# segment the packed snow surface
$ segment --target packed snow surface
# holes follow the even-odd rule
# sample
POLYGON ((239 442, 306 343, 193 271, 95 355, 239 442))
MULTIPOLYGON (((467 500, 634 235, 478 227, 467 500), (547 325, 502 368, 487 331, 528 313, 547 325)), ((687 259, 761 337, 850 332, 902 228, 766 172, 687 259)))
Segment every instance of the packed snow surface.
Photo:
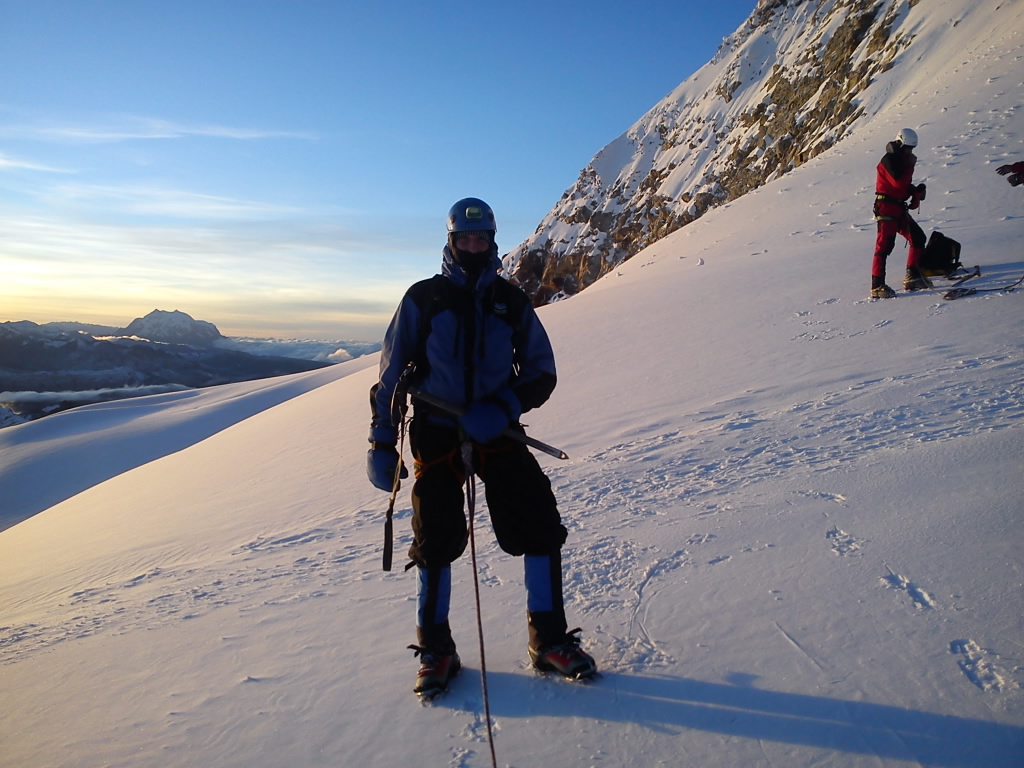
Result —
MULTIPOLYGON (((1024 157, 1021 74, 1024 33, 996 15, 972 50, 937 40, 908 79, 891 69, 874 114, 835 149, 650 247, 581 295, 540 310, 558 357, 560 384, 548 405, 525 416, 530 433, 567 451, 567 462, 542 457, 571 535, 565 549, 567 610, 604 675, 586 686, 538 676, 528 668, 521 562, 496 548, 485 508, 477 510, 478 569, 495 751, 500 766, 1024 766, 1024 635, 1022 499, 1024 495, 1024 287, 943 301, 943 288, 869 302, 874 165, 899 126, 915 126, 921 137, 918 172, 930 189, 917 221, 962 242, 964 263, 982 265, 977 288, 1003 288, 1024 275, 1024 188, 1011 188, 993 168, 1024 157)), ((370 487, 364 471, 373 359, 360 359, 314 373, 78 409, 0 431, 0 506, 18 503, 22 520, 0 533, 0 765, 159 768, 207 766, 490 766, 469 556, 454 564, 453 626, 466 669, 446 696, 425 707, 412 695, 415 577, 401 568, 409 538, 408 484, 396 514, 396 570, 381 572, 382 524, 388 496, 370 487)), ((985 17, 969 2, 919 3, 921 35, 951 23, 945 7, 978 28, 985 17)), ((901 243, 889 260, 890 284, 899 284, 905 252, 901 243)))

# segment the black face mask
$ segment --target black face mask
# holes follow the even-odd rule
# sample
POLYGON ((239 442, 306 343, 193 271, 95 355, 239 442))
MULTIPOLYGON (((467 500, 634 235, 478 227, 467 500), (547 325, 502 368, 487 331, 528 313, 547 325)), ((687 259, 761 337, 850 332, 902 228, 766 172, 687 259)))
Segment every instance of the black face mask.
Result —
POLYGON ((492 256, 494 249, 481 253, 471 253, 453 249, 453 255, 456 261, 469 275, 477 275, 481 273, 483 269, 492 263, 492 256))
POLYGON ((491 247, 486 251, 479 253, 473 253, 461 250, 456 247, 454 242, 455 238, 449 235, 449 247, 455 261, 471 276, 477 276, 486 268, 492 265, 497 253, 497 247, 492 238, 491 247))

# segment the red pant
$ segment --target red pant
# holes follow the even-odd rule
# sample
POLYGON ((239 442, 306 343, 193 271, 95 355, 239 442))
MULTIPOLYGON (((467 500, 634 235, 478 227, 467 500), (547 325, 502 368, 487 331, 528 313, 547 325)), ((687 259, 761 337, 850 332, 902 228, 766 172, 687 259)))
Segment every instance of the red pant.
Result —
POLYGON ((871 276, 885 279, 886 260, 894 247, 897 233, 901 235, 910 243, 907 261, 907 267, 917 267, 925 246, 926 238, 923 229, 909 216, 904 212, 898 215, 877 222, 877 234, 871 276))

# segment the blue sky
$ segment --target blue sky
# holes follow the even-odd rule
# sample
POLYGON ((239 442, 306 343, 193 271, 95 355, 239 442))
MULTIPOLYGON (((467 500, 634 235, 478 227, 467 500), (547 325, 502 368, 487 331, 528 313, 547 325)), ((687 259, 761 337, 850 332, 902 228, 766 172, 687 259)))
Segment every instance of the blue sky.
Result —
POLYGON ((712 3, 534 2, 499 3, 224 0, 0 0, 0 261, 0 320, 72 320, 121 325, 154 309, 177 309, 216 324, 227 335, 378 340, 406 286, 437 271, 447 209, 460 196, 482 196, 496 211, 502 253, 526 238, 594 155, 703 64, 752 11, 756 0, 721 0, 712 3))

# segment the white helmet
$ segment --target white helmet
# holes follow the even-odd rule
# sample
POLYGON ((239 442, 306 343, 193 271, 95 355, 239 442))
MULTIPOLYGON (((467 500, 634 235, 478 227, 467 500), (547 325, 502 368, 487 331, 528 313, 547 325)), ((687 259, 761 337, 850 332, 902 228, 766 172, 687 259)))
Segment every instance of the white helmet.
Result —
POLYGON ((899 132, 896 138, 903 146, 913 148, 918 145, 918 137, 916 131, 910 128, 902 128, 899 132))

